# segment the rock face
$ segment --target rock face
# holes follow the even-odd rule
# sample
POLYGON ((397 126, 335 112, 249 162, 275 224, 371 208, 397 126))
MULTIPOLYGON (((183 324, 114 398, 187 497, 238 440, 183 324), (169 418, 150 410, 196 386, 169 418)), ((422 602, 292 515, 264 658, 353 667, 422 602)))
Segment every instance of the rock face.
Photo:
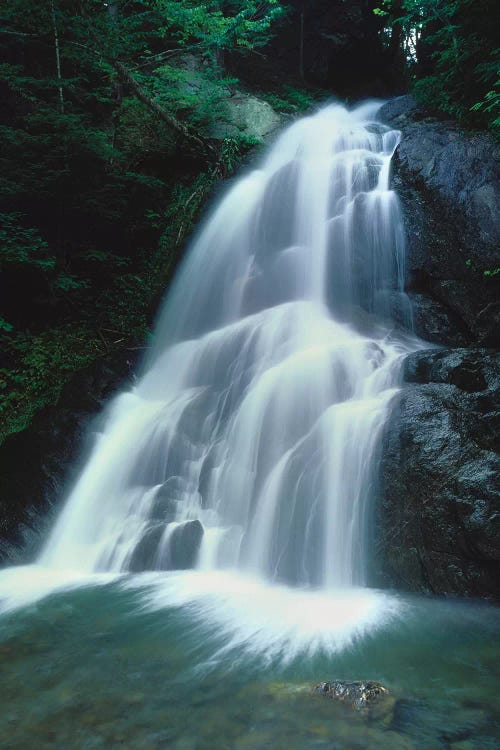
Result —
POLYGON ((94 421, 95 431, 88 431, 93 419, 100 413, 105 402, 129 378, 138 357, 138 350, 127 350, 100 359, 74 376, 63 389, 57 405, 47 407, 38 412, 29 428, 9 436, 0 447, 0 563, 19 559, 19 547, 24 548, 22 560, 31 559, 36 554, 38 542, 37 530, 52 521, 51 509, 58 510, 66 488, 75 478, 79 465, 76 461, 89 451, 93 436, 99 428, 99 420, 94 421))
POLYGON ((401 199, 407 233, 406 286, 414 307, 416 332, 426 340, 454 346, 470 343, 497 347, 500 339, 500 275, 491 275, 500 265, 500 147, 488 133, 465 133, 452 122, 436 121, 422 113, 409 95, 392 100, 382 107, 380 114, 382 120, 401 131, 402 139, 395 156, 394 185, 401 199))
MULTIPOLYGON (((422 113, 411 97, 401 97, 386 104, 381 111, 382 119, 402 131, 402 139, 397 151, 394 182, 402 203, 408 236, 406 286, 413 305, 414 330, 425 340, 448 347, 421 351, 406 358, 403 374, 405 385, 393 403, 382 441, 379 497, 376 512, 377 521, 374 584, 419 591, 500 598, 500 495, 498 481, 500 474, 500 360, 497 349, 500 333, 499 277, 490 273, 500 266, 500 187, 499 148, 487 134, 463 133, 454 123, 438 122, 422 113)), ((394 304, 394 317, 403 326, 403 320, 394 304)))
POLYGON ((385 427, 381 460, 381 483, 377 519, 377 583, 412 590, 495 598, 499 597, 500 553, 500 456, 500 361, 496 353, 478 348, 419 352, 407 358, 403 374, 408 384, 394 400, 391 415, 385 427))
POLYGON ((402 129, 403 137, 398 152, 399 165, 407 174, 412 175, 441 199, 451 212, 463 211, 463 225, 466 231, 466 239, 484 246, 494 245, 500 241, 500 218, 498 208, 500 201, 499 168, 500 148, 488 133, 466 133, 452 122, 436 121, 421 111, 411 96, 402 96, 390 101, 382 108, 381 117, 387 122, 402 129), (479 237, 474 233, 479 229, 479 237))

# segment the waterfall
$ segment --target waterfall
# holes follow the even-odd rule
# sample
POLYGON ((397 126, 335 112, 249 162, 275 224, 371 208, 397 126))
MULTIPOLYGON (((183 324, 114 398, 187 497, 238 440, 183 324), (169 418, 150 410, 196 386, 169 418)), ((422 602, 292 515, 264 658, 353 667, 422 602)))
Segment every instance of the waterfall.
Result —
POLYGON ((377 104, 364 104, 351 111, 334 104, 291 124, 270 148, 260 167, 239 180, 222 200, 193 243, 164 304, 144 372, 133 389, 118 396, 110 406, 105 426, 41 553, 39 565, 85 573, 199 568, 246 571, 268 581, 328 588, 365 585, 369 535, 369 504, 375 475, 377 448, 389 401, 397 386, 401 360, 409 345, 394 332, 390 310, 396 299, 404 306, 404 236, 397 198, 389 187, 391 159, 400 135, 376 121, 377 104))

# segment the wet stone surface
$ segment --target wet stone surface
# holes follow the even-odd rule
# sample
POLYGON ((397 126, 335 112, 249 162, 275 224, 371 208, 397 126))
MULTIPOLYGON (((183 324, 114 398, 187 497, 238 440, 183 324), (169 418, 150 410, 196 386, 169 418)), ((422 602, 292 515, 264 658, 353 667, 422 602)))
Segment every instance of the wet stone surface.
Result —
POLYGON ((358 710, 365 710, 389 698, 390 694, 389 690, 379 683, 375 681, 356 681, 352 682, 337 680, 329 682, 322 682, 315 686, 314 690, 319 693, 333 700, 340 701, 348 704, 358 710))

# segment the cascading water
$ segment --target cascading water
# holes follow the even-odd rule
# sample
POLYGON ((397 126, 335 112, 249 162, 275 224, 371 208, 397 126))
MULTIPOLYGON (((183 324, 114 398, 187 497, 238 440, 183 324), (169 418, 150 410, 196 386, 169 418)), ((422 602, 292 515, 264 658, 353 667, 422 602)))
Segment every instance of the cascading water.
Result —
POLYGON ((389 188, 390 163, 400 135, 375 121, 377 106, 369 103, 350 112, 334 104, 289 126, 271 149, 262 166, 235 184, 197 238, 166 302, 145 374, 135 388, 114 400, 104 430, 40 557, 41 565, 87 572, 187 568, 237 568, 285 583, 333 587, 365 584, 367 516, 374 456, 388 401, 393 394, 404 345, 391 337, 390 302, 403 287, 404 239, 397 198, 389 188))
POLYGON ((376 475, 377 445, 403 357, 420 343, 393 329, 389 314, 394 303, 402 313, 403 239, 397 199, 389 189, 389 167, 399 134, 375 122, 375 105, 353 110, 332 105, 286 129, 259 169, 237 183, 201 231, 167 300, 152 350, 137 386, 110 403, 103 431, 36 564, 0 570, 0 640, 3 710, 0 719, 0 744, 10 748, 145 747, 307 750, 330 747, 384 750, 470 746, 483 749, 498 747, 498 613, 491 607, 390 594, 365 587, 372 478, 376 475), (358 712, 312 693, 312 684, 329 679, 378 679, 392 692, 387 701, 358 712))

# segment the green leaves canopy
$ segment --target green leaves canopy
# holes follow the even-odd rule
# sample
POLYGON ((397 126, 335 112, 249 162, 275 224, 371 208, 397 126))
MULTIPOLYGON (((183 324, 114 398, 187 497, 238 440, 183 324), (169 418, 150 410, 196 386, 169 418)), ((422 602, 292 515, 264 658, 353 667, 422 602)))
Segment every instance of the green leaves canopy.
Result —
POLYGON ((486 126, 500 136, 500 49, 498 45, 498 3, 494 0, 385 0, 374 12, 385 17, 390 26, 402 25, 407 35, 416 40, 416 60, 412 66, 414 75, 414 86, 417 97, 432 108, 454 117, 472 126, 486 126))

